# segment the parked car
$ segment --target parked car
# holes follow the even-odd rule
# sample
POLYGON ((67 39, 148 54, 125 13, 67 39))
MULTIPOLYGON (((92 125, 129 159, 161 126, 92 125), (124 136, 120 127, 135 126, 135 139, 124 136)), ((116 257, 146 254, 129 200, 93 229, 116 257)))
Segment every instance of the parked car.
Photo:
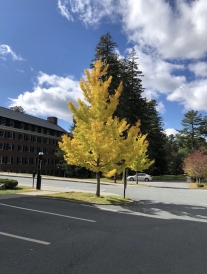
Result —
MULTIPOLYGON (((145 173, 138 173, 138 181, 148 181, 152 180, 152 176, 145 173)), ((136 174, 132 176, 129 176, 128 175, 127 180, 132 181, 136 181, 136 174)))

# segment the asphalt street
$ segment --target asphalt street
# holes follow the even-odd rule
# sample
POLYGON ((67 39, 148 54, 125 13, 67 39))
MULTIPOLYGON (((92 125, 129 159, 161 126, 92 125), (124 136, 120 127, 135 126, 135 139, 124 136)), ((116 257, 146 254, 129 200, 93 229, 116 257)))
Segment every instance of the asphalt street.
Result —
MULTIPOLYGON (((206 256, 207 252, 206 223, 199 220, 195 221, 180 219, 170 219, 154 218, 133 214, 137 211, 142 213, 153 210, 153 204, 149 209, 143 201, 131 206, 120 206, 114 209, 105 205, 99 206, 80 203, 34 197, 30 197, 26 195, 19 195, 14 199, 0 199, 0 274, 44 274, 81 273, 92 274, 121 273, 172 274, 184 274, 207 273, 207 265, 206 256)), ((168 205, 168 211, 173 211, 175 205, 168 205)), ((187 210, 181 206, 177 213, 187 210)), ((197 208, 198 213, 203 209, 197 208)))
MULTIPOLYGON (((206 231, 207 227, 207 192, 203 190, 191 190, 186 182, 180 183, 150 182, 144 186, 127 185, 127 197, 134 199, 134 203, 130 205, 96 205, 34 197, 26 194, 12 195, 0 195, 0 274, 35 274, 80 273, 93 274, 112 273, 180 274, 194 274, 207 273, 207 263, 206 259, 207 249, 206 231)), ((78 190, 95 192, 96 185, 92 183, 85 183, 63 180, 50 180, 42 179, 42 188, 65 191, 78 190)), ((115 185, 101 184, 101 193, 111 193, 123 195, 123 185, 115 185)), ((18 177, 19 185, 32 185, 32 178, 18 177)))

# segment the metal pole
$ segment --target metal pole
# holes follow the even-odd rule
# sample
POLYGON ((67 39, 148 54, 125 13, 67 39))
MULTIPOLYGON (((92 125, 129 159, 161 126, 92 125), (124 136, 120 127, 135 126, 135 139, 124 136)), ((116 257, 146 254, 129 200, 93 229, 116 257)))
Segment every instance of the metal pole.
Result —
POLYGON ((37 175, 37 180, 36 189, 40 190, 41 188, 41 168, 43 156, 43 152, 39 152, 38 166, 37 175))

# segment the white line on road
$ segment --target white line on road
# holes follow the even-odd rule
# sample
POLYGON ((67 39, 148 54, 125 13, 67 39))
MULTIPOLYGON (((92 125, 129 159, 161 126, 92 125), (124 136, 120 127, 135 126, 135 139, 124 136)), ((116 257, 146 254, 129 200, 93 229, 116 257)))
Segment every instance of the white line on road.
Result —
POLYGON ((37 240, 30 238, 23 237, 15 235, 2 232, 0 232, 0 235, 7 236, 7 237, 11 237, 27 241, 29 241, 45 245, 49 245, 50 243, 48 242, 37 240))
POLYGON ((100 210, 110 211, 114 212, 118 212, 118 210, 112 209, 107 208, 99 207, 100 210))
POLYGON ((81 204, 83 206, 90 207, 94 208, 95 207, 91 205, 81 204))
POLYGON ((0 203, 0 205, 10 207, 24 210, 36 212, 46 214, 58 216, 68 218, 79 220, 83 221, 92 222, 96 222, 95 220, 85 219, 71 216, 63 215, 54 213, 48 212, 37 210, 25 208, 16 206, 14 206, 6 204, 0 203))

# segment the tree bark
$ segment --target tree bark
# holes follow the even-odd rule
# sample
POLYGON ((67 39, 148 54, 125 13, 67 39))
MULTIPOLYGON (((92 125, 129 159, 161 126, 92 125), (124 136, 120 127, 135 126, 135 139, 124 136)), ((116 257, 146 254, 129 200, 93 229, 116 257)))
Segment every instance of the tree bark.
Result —
POLYGON ((138 184, 138 172, 136 172, 136 184, 138 184))
POLYGON ((97 172, 96 174, 97 182, 96 195, 98 197, 100 197, 100 172, 97 172))

